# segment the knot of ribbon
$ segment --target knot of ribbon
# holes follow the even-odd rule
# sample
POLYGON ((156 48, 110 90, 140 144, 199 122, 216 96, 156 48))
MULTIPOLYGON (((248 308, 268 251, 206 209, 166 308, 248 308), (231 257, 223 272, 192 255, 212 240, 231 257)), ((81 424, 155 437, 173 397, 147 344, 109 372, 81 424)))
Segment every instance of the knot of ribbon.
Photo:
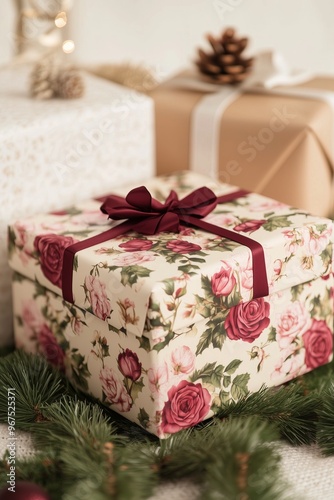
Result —
POLYGON ((134 189, 129 192, 125 199, 119 196, 113 195, 108 196, 101 207, 101 211, 106 214, 113 220, 121 220, 126 219, 131 220, 134 224, 134 229, 139 233, 147 235, 151 235, 162 232, 179 232, 181 223, 186 221, 187 216, 202 218, 209 214, 217 205, 218 201, 216 195, 208 187, 202 187, 194 191, 180 201, 175 191, 172 190, 164 203, 162 203, 152 197, 146 187, 142 186, 134 189))
POLYGON ((212 224, 202 219, 215 209, 217 204, 226 203, 248 194, 246 190, 241 190, 217 197, 208 187, 201 187, 180 200, 175 191, 171 191, 165 202, 162 203, 152 197, 148 190, 143 186, 131 190, 125 198, 115 195, 110 195, 104 198, 101 211, 113 220, 120 220, 124 222, 88 239, 73 244, 66 248, 64 252, 62 274, 62 287, 63 297, 66 301, 74 303, 73 292, 73 268, 75 253, 95 245, 100 244, 130 231, 135 231, 140 234, 151 235, 163 232, 171 232, 178 233, 181 229, 181 225, 189 225, 231 240, 247 247, 251 250, 253 269, 253 298, 257 298, 267 296, 269 292, 266 272, 264 252, 261 244, 242 234, 212 224))

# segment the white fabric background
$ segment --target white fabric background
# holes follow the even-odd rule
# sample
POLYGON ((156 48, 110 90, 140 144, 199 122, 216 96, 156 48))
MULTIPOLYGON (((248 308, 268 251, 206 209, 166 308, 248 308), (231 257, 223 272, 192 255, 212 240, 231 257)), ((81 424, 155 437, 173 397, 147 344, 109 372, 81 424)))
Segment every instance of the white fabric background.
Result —
MULTIPOLYGON (((291 487, 288 492, 294 499, 303 498, 303 500, 332 500, 334 497, 334 456, 325 458, 320 453, 319 449, 315 446, 293 447, 283 442, 280 446, 282 478, 288 481, 291 487)), ((199 497, 199 489, 193 484, 188 481, 179 481, 177 482, 169 482, 160 486, 155 490, 155 494, 148 500, 197 500, 199 497)), ((29 434, 17 431, 17 457, 28 457, 32 455, 34 451, 29 434)), ((2 457, 6 449, 8 437, 6 425, 0 425, 0 457, 2 457)))

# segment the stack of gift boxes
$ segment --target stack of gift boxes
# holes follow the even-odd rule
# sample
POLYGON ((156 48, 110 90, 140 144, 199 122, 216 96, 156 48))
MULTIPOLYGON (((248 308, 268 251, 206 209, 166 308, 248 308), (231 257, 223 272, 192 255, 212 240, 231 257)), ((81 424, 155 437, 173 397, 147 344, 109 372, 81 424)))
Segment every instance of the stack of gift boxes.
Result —
MULTIPOLYGON (((13 271, 13 315, 16 347, 40 353, 67 375, 77 387, 161 438, 197 424, 215 414, 224 403, 237 400, 261 387, 279 385, 330 361, 333 353, 334 277, 333 271, 334 224, 330 217, 333 167, 333 111, 325 99, 268 93, 246 92, 234 95, 219 123, 217 164, 191 170, 194 160, 192 116, 206 95, 205 91, 175 84, 175 79, 158 87, 150 96, 143 96, 93 78, 91 85, 99 89, 91 98, 59 113, 63 103, 27 104, 26 125, 13 127, 12 148, 17 148, 17 165, 7 166, 9 172, 22 168, 22 183, 10 191, 8 223, 9 264, 13 271), (80 169, 65 169, 61 182, 57 184, 52 163, 57 156, 37 145, 49 143, 52 133, 70 147, 75 139, 67 133, 70 122, 78 135, 97 126, 104 118, 110 119, 110 134, 80 169), (35 140, 34 122, 38 113, 43 113, 45 135, 35 140), (153 136, 156 142, 158 178, 152 174, 153 136), (47 118, 54 108, 58 129, 47 118), (29 141, 32 150, 29 156, 22 141, 29 141), (119 136, 120 123, 125 131, 119 136)), ((331 79, 317 79, 301 85, 319 89, 334 87, 331 79)), ((97 132, 83 134, 96 141, 105 134, 97 132)))

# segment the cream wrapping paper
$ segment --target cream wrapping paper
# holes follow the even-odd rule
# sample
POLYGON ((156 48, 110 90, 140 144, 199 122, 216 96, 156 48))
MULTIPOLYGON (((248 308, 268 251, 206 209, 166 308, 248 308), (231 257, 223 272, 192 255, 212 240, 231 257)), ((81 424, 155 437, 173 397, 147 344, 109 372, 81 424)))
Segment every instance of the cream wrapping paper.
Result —
POLYGON ((191 167, 198 171, 209 173, 223 181, 256 191, 322 215, 329 215, 332 209, 333 189, 334 106, 333 102, 334 78, 313 78, 309 75, 298 74, 294 76, 265 74, 261 76, 263 82, 269 83, 259 88, 259 79, 254 78, 250 83, 233 92, 226 90, 212 95, 218 86, 196 81, 199 77, 186 73, 175 77, 152 92, 156 107, 157 157, 158 172, 163 173, 191 167), (298 87, 278 87, 268 90, 272 84, 298 82, 298 87))
MULTIPOLYGON (((74 241, 103 233, 110 224, 94 199, 60 212, 22 219, 11 226, 9 242, 10 265, 16 271, 13 276, 14 317, 16 344, 28 351, 38 352, 67 373, 73 383, 115 410, 162 438, 194 425, 217 412, 221 405, 267 386, 278 385, 330 361, 333 348, 333 261, 334 221, 305 213, 253 192, 216 206, 204 219, 209 223, 249 237, 260 243, 264 250, 269 292, 266 297, 253 297, 253 277, 261 270, 253 265, 249 248, 196 227, 181 226, 179 233, 168 232, 146 235, 130 232, 78 252, 73 269, 73 287, 75 306, 61 298, 62 252, 74 241)), ((207 185, 218 195, 236 191, 233 187, 221 184, 194 172, 187 171, 174 176, 150 179, 146 185, 153 197, 163 202, 173 188, 181 200, 197 188, 207 185)), ((116 189, 118 195, 126 195, 132 187, 116 189)))

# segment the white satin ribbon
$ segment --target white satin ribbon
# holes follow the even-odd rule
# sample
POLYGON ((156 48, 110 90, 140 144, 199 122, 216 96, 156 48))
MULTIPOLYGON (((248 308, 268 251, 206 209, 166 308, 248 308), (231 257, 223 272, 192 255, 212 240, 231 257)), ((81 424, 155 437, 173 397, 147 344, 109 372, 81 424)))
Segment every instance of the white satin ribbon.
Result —
POLYGON ((218 172, 219 152, 219 142, 221 118, 225 111, 230 105, 235 100, 241 95, 241 92, 237 91, 231 86, 222 87, 219 92, 209 94, 203 98, 195 108, 191 119, 190 142, 190 166, 191 170, 201 173, 205 173, 211 177, 215 178, 218 172))
POLYGON ((289 86, 309 81, 313 77, 309 72, 301 71, 291 72, 280 54, 273 52, 262 52, 256 58, 252 75, 242 84, 237 87, 228 85, 224 86, 204 82, 197 80, 192 76, 184 76, 175 79, 174 86, 199 91, 207 92, 193 110, 191 119, 190 156, 190 169, 216 178, 218 174, 219 156, 219 137, 221 120, 224 112, 230 105, 235 100, 243 93, 265 93, 320 100, 328 104, 333 112, 333 149, 332 153, 334 159, 334 92, 310 88, 294 88, 289 86), (285 86, 284 89, 276 89, 275 86, 285 86))

